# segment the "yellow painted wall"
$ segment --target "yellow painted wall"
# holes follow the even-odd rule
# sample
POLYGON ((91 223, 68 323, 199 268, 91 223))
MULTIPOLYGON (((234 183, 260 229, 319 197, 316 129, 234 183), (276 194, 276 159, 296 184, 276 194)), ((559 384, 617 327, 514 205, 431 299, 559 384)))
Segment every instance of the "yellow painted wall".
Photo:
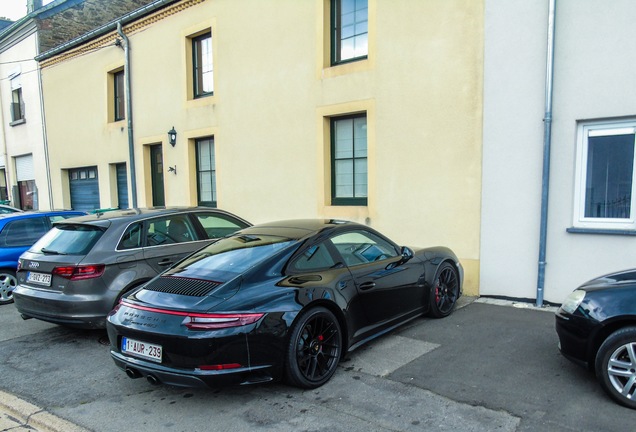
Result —
MULTIPOLYGON (((208 1, 182 1, 180 10, 164 14, 133 31, 127 30, 131 41, 135 148, 139 206, 150 206, 150 178, 147 145, 163 144, 166 204, 171 205, 196 205, 194 139, 214 135, 216 156, 218 205, 255 223, 284 218, 321 217, 350 219, 369 224, 400 243, 413 246, 448 245, 458 254, 466 270, 465 294, 478 294, 480 210, 483 34, 483 2, 474 0, 398 1, 369 0, 369 59, 329 68, 329 0, 208 1), (367 111, 369 188, 368 207, 330 206, 329 116, 367 111), (212 28, 215 92, 213 97, 191 100, 188 37, 212 28), (167 132, 173 125, 179 134, 174 148, 167 143, 167 132), (177 175, 167 172, 168 166, 177 166, 177 175)), ((43 83, 56 206, 68 205, 64 169, 92 165, 99 167, 101 207, 114 206, 109 164, 128 161, 127 122, 108 123, 107 73, 124 64, 124 50, 113 45, 78 57, 52 59, 44 63, 43 83)))

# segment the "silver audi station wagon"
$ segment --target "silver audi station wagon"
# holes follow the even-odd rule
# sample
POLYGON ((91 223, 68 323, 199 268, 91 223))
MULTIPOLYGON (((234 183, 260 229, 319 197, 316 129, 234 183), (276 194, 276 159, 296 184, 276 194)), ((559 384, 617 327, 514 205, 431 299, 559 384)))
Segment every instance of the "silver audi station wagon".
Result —
POLYGON ((122 295, 148 281, 188 255, 220 238, 252 224, 235 215, 218 209, 198 207, 194 208, 129 209, 85 216, 54 224, 53 228, 19 258, 17 277, 18 284, 13 293, 14 303, 24 319, 34 318, 62 325, 84 328, 105 328, 106 316, 118 302, 122 295))

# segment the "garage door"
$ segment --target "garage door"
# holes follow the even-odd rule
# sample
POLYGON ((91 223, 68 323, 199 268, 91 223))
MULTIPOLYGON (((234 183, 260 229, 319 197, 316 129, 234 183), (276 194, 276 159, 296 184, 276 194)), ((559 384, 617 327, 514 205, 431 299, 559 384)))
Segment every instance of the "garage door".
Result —
POLYGON ((69 169, 70 192, 71 200, 71 205, 74 210, 91 211, 100 208, 98 179, 97 172, 97 166, 88 167, 73 169, 69 169))

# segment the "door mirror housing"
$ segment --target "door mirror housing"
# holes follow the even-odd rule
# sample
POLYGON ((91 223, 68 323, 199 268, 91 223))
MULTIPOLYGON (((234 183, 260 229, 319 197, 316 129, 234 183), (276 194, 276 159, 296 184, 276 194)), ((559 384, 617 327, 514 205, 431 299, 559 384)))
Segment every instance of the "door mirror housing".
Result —
POLYGON ((408 247, 404 246, 401 249, 402 258, 399 263, 405 263, 414 257, 414 253, 413 250, 408 247))

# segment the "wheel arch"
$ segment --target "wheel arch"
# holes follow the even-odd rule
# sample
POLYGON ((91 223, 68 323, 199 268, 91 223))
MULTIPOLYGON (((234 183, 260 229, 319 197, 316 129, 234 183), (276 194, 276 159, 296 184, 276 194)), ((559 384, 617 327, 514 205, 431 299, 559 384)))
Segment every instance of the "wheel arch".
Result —
POLYGON ((618 320, 615 320, 605 325, 597 330, 592 339, 588 349, 588 354, 587 364, 589 369, 593 371, 595 370, 596 357, 601 346, 608 337, 615 332, 623 328, 630 327, 636 327, 636 316, 630 316, 628 317, 624 317, 618 320))
POLYGON ((339 307, 336 303, 325 299, 319 299, 308 304, 299 311, 290 327, 291 329, 301 315, 307 311, 317 307, 323 307, 333 313, 337 320, 341 330, 343 348, 341 351, 341 360, 348 351, 349 345, 349 332, 344 312, 339 307))

